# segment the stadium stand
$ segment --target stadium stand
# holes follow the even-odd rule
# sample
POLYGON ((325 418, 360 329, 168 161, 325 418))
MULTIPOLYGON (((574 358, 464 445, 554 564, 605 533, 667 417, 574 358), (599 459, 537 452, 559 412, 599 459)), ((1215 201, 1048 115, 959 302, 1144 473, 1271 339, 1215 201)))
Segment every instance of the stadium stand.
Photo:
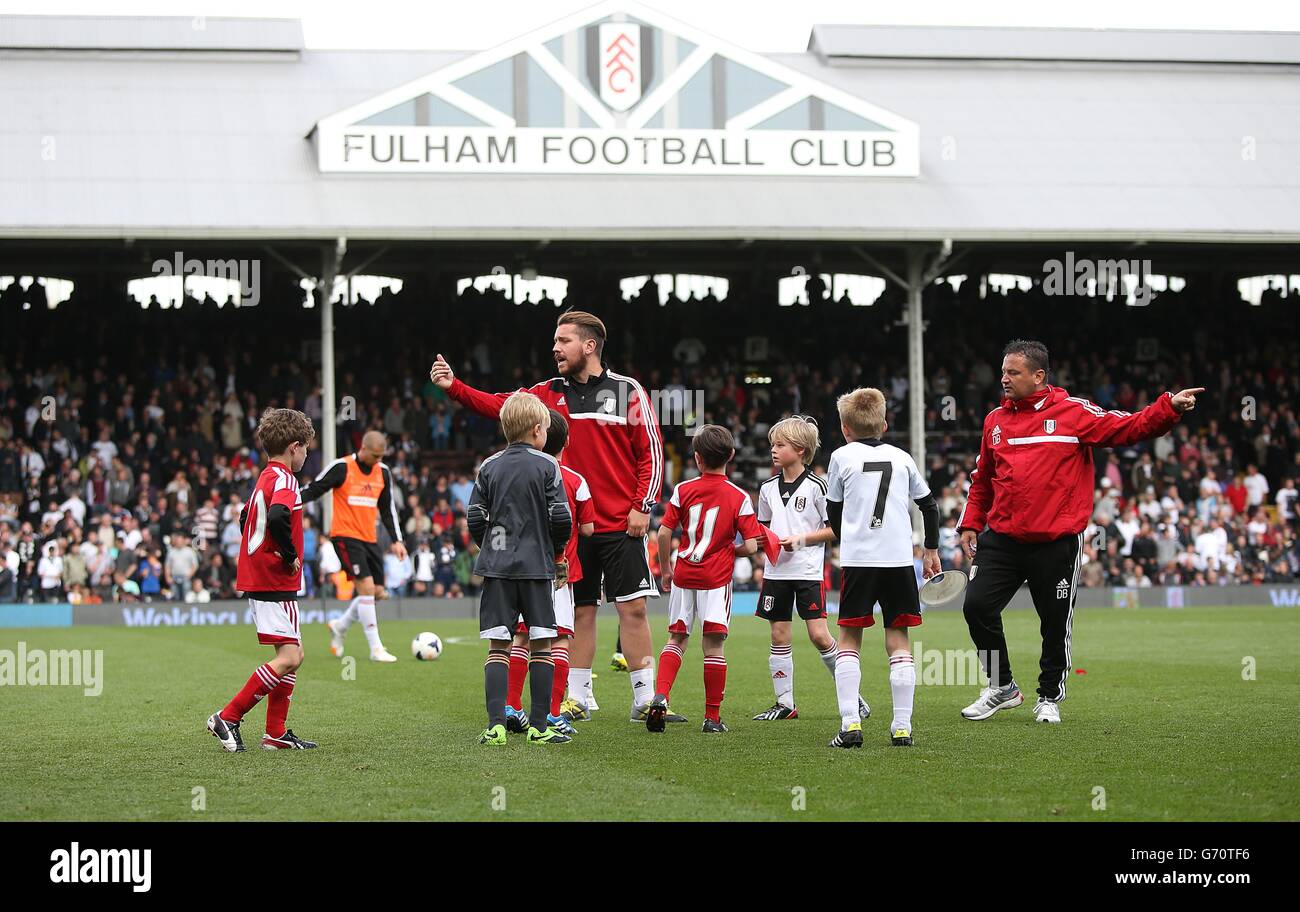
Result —
MULTIPOLYGON (((280 307, 238 308, 190 299, 179 309, 142 308, 132 300, 90 301, 77 294, 55 310, 7 293, 0 305, 0 601, 206 600, 234 596, 238 513, 261 459, 250 434, 262 409, 272 405, 301 408, 320 425, 315 311, 280 307)), ((1300 368, 1294 346, 1297 309, 1279 292, 1257 307, 1240 301, 1234 288, 1163 292, 1146 308, 1098 298, 1047 302, 1039 290, 997 292, 977 281, 934 284, 927 293, 926 467, 945 520, 940 552, 947 568, 965 566, 955 531, 984 415, 997 403, 1000 349, 1011 335, 1043 339, 1052 351, 1052 382, 1108 408, 1136 411, 1166 389, 1203 384, 1209 392, 1172 435, 1148 444, 1097 453, 1096 508, 1087 535, 1083 584, 1132 586, 1256 584, 1297 579, 1297 486, 1300 482, 1300 368)), ((496 425, 455 406, 426 377, 434 352, 443 351, 464 380, 483 389, 507 390, 551 375, 548 340, 559 309, 552 303, 513 305, 499 293, 469 290, 464 298, 393 294, 338 310, 339 450, 345 453, 370 426, 385 430, 411 557, 404 565, 389 555, 388 584, 394 595, 469 595, 475 591, 470 540, 463 512, 477 464, 498 446, 496 425)), ((681 417, 727 425, 736 437, 735 480, 752 490, 768 473, 766 428, 787 414, 811 414, 822 429, 821 467, 839 439, 835 396, 860 384, 880 387, 891 401, 890 438, 906 447, 907 349, 896 294, 889 290, 869 307, 829 297, 788 307, 750 298, 734 285, 726 299, 629 300, 596 309, 609 324, 608 360, 652 390, 703 394, 704 412, 681 417)), ((307 544, 309 595, 345 587, 313 504, 307 544)), ((669 481, 681 479, 689 440, 679 425, 664 428, 669 481)), ((737 585, 756 588, 762 570, 737 566, 737 585)), ((318 450, 303 471, 320 471, 318 450)), ((838 583, 833 553, 827 582, 838 583)))

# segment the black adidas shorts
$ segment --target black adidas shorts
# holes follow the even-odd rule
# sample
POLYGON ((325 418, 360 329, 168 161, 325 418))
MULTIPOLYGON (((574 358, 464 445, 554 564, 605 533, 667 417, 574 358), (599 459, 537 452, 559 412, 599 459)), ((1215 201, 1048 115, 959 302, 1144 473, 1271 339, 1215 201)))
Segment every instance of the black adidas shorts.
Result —
POLYGON ((512 640, 520 619, 529 629, 531 639, 555 638, 556 634, 556 622, 553 597, 554 587, 552 580, 519 580, 488 577, 484 579, 479 600, 480 637, 485 639, 512 640))
POLYGON ((772 622, 791 622, 793 615, 793 609, 797 609, 799 617, 805 621, 827 617, 822 584, 820 580, 789 580, 764 578, 759 598, 757 616, 772 622))
POLYGON ((922 623, 915 569, 911 565, 899 567, 842 567, 838 626, 869 627, 875 623, 873 610, 877 601, 881 606, 885 626, 891 628, 917 627, 922 623))
POLYGON ((366 542, 355 538, 343 537, 331 537, 331 541, 348 578, 354 580, 359 578, 372 577, 376 586, 384 587, 384 568, 382 555, 376 542, 366 542))
POLYGON ((573 585, 575 605, 597 605, 601 600, 602 580, 606 600, 627 601, 646 596, 659 596, 659 591, 649 568, 645 538, 633 538, 621 531, 611 531, 580 538, 578 542, 578 557, 582 570, 582 579, 573 585))

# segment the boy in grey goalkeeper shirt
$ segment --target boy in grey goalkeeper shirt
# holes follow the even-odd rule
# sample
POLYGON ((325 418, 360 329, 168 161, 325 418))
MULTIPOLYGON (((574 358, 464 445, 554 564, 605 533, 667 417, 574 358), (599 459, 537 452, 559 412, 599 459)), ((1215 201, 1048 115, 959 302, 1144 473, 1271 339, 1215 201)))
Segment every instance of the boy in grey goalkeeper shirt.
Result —
POLYGON ((527 742, 552 744, 569 742, 570 737, 549 726, 539 731, 537 722, 545 723, 550 707, 554 668, 550 647, 556 634, 553 592, 567 581, 564 547, 571 533, 572 521, 558 460, 542 451, 550 421, 548 408, 533 394, 519 391, 508 398, 500 411, 500 424, 509 446, 482 462, 467 511, 467 521, 472 536, 480 548, 473 572, 484 578, 479 608, 481 637, 490 641, 484 675, 488 726, 479 739, 480 744, 506 744, 505 712, 508 684, 509 650, 515 626, 521 618, 530 630, 530 692, 532 703, 527 742))

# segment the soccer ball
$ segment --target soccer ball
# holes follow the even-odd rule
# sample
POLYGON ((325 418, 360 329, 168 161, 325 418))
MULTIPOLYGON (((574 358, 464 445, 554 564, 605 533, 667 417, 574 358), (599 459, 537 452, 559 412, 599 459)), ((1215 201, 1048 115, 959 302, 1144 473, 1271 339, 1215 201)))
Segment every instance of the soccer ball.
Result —
POLYGON ((442 642, 436 634, 426 631, 418 634, 413 640, 411 644, 412 653, 417 660, 428 661, 433 661, 438 659, 442 651, 442 642))

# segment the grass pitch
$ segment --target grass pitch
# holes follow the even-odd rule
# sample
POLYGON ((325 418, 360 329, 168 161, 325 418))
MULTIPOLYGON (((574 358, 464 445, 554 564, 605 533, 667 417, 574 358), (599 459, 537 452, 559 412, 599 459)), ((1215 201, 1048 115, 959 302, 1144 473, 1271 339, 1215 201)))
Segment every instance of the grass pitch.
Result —
MULTIPOLYGON (((839 728, 832 681, 806 637, 794 645, 799 720, 758 724, 749 717, 771 704, 765 621, 737 616, 727 648, 729 675, 723 717, 733 729, 721 737, 700 734, 703 694, 700 648, 693 641, 673 696, 673 706, 692 720, 656 736, 627 721, 628 677, 607 670, 615 623, 603 610, 595 689, 602 709, 569 746, 530 746, 518 735, 503 749, 476 745, 484 722, 481 644, 471 620, 384 622, 384 641, 402 661, 383 667, 367 662, 359 629, 349 634, 348 647, 358 658, 353 681, 327 652, 324 626, 309 627, 289 725, 322 746, 308 753, 259 751, 264 703, 245 720, 246 755, 223 754, 203 724, 269 655, 249 627, 13 629, 0 632, 0 649, 103 649, 103 694, 87 698, 77 686, 0 688, 0 820, 460 820, 517 819, 697 820, 1268 820, 1300 818, 1297 711, 1300 700, 1300 614, 1290 609, 1080 610, 1073 637, 1075 666, 1061 726, 1036 725, 1031 712, 1038 654, 1037 619, 1031 612, 1006 612, 1012 661, 1028 703, 982 724, 962 720, 958 710, 977 696, 977 685, 918 684, 913 749, 889 746, 890 697, 880 629, 866 631, 863 653, 864 694, 874 709, 862 751, 840 751, 825 746, 839 728), (449 642, 437 663, 415 662, 406 644, 421 629, 432 629, 449 642)), ((918 678, 936 680, 935 651, 971 648, 960 613, 932 612, 919 630, 918 678)), ((664 643, 663 617, 651 617, 656 645, 664 643)))

